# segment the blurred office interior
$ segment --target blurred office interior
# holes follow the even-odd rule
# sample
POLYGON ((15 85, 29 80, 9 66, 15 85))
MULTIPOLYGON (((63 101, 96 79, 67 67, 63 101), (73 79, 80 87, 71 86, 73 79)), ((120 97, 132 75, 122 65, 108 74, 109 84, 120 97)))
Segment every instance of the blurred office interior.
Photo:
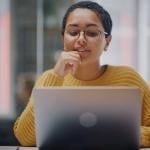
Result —
MULTIPOLYGON (((29 94, 31 91, 35 80, 42 72, 53 67, 60 53, 63 49, 63 46, 61 34, 61 23, 64 13, 69 5, 78 0, 62 0, 58 1, 54 0, 1 0, 0 3, 0 145, 14 145, 18 144, 12 132, 13 124, 14 120, 21 114, 28 101, 29 94)), ((113 39, 111 44, 107 52, 104 52, 102 59, 103 64, 122 65, 127 65, 132 67, 138 71, 150 85, 150 67, 148 67, 150 60, 149 58, 150 54, 150 15, 149 11, 150 7, 150 0, 114 0, 116 1, 108 0, 98 0, 96 1, 106 8, 110 12, 113 22, 113 29, 112 33, 113 39)))

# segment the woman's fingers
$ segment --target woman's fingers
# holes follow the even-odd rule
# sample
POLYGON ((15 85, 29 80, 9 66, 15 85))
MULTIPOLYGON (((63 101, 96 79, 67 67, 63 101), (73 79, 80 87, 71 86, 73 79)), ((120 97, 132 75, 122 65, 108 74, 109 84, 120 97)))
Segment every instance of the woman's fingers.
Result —
POLYGON ((81 59, 79 53, 75 51, 71 51, 67 52, 62 52, 59 59, 54 68, 54 72, 55 72, 60 75, 63 76, 64 76, 68 73, 73 73, 73 75, 76 71, 78 67, 81 62, 81 59))
POLYGON ((66 71, 67 69, 68 74, 69 72, 73 74, 76 72, 76 71, 80 63, 81 63, 80 56, 78 53, 73 53, 75 52, 71 53, 68 53, 68 56, 66 56, 65 62, 67 66, 66 71))

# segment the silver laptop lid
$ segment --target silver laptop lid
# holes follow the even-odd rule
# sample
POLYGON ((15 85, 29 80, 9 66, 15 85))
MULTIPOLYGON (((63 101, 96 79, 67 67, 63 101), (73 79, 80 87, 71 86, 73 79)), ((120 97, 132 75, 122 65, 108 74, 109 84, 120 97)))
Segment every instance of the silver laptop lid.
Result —
POLYGON ((138 149, 139 143, 139 133, 141 114, 141 102, 140 89, 133 87, 47 87, 41 88, 34 89, 34 97, 35 117, 36 137, 37 147, 45 147, 49 146, 53 149, 81 149, 91 148, 98 149, 114 149, 123 150, 123 148, 130 150, 131 149, 138 149))

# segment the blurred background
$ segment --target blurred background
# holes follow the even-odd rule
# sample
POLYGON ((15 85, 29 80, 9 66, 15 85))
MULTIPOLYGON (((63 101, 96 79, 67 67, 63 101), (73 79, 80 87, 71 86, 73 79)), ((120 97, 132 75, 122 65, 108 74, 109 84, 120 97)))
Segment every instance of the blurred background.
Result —
MULTIPOLYGON (((63 0, 59 1, 53 0, 0 0, 0 145, 19 145, 13 134, 12 130, 14 121, 21 113, 26 105, 36 78, 44 71, 53 67, 58 57, 59 53, 63 50, 63 46, 61 34, 61 26, 62 18, 68 6, 72 3, 77 2, 77 0, 63 0)), ((96 1, 106 8, 111 15, 113 22, 113 29, 112 33, 113 39, 108 51, 103 54, 102 60, 104 64, 123 65, 127 65, 132 67, 137 70, 146 81, 150 84, 150 67, 148 67, 150 60, 149 58, 150 54, 150 0, 114 0, 116 1, 108 0, 98 0, 96 1)))

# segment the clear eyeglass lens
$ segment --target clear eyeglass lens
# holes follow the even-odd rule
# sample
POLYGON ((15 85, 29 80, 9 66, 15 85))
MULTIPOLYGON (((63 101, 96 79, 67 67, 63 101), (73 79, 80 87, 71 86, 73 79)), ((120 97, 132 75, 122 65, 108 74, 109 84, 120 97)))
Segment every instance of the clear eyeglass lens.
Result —
POLYGON ((87 37, 94 38, 99 36, 100 32, 98 31, 93 31, 95 30, 91 31, 93 30, 87 30, 85 33, 86 38, 87 37))
POLYGON ((71 36, 77 36, 81 33, 78 31, 68 31, 68 34, 71 36))
POLYGON ((90 39, 95 39, 101 37, 102 35, 106 35, 104 34, 106 33, 98 30, 92 29, 88 29, 83 31, 75 30, 68 30, 67 32, 70 36, 75 37, 75 38, 80 36, 82 34, 80 33, 84 34, 85 38, 90 39))

